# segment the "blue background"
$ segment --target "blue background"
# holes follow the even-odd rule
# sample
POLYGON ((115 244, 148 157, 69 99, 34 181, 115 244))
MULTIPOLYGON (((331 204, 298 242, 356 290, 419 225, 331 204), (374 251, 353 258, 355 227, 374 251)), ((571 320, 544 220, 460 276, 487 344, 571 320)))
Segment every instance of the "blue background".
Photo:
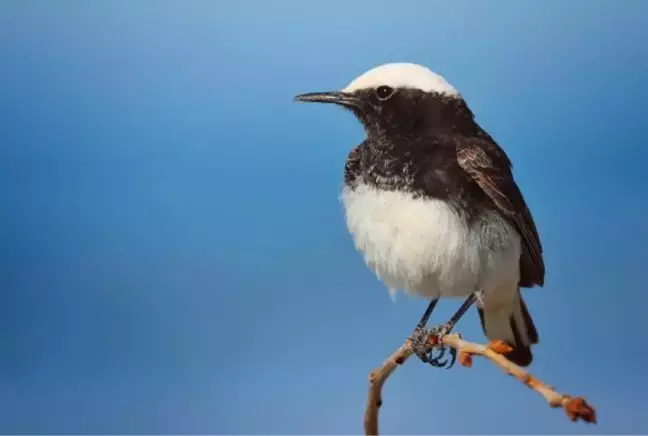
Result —
MULTIPOLYGON (((292 99, 299 92, 337 89, 376 64, 400 60, 421 63, 444 75, 465 96, 479 121, 511 155, 518 181, 534 213, 545 247, 547 268, 546 287, 524 293, 542 336, 532 371, 561 390, 586 397, 598 408, 600 425, 571 424, 560 410, 550 409, 540 397, 480 359, 472 369, 433 370, 413 360, 395 374, 386 387, 380 429, 385 433, 646 433, 648 343, 646 282, 648 194, 645 102, 648 98, 648 3, 642 0, 606 1, 334 1, 59 1, 1 0, 0 11, 0 432, 19 433, 361 433, 368 373, 403 342, 424 309, 426 302, 399 295, 395 305, 352 247, 338 199, 345 156, 364 136, 353 116, 334 107, 293 104, 292 99)), ((458 328, 468 339, 484 340, 473 310, 458 328)), ((460 302, 446 300, 434 315, 438 323, 451 314, 460 302)))

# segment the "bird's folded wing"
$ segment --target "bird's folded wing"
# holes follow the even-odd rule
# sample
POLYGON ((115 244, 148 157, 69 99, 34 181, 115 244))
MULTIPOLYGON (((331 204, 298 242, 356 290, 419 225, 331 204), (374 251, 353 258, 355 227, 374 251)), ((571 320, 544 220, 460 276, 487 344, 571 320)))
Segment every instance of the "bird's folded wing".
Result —
POLYGON ((543 285, 545 270, 542 251, 542 247, 532 215, 513 177, 509 160, 499 146, 493 142, 476 138, 463 138, 456 142, 457 159, 460 167, 469 174, 472 178, 494 203, 503 216, 513 223, 521 235, 523 243, 521 281, 521 286, 543 285))

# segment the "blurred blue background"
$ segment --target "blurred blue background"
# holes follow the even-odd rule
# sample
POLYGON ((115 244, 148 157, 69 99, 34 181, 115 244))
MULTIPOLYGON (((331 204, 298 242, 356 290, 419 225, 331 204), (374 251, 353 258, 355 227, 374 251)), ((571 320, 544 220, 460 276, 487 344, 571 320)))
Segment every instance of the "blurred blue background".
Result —
MULTIPOLYGON (((606 1, 339 1, 319 2, 240 0, 235 2, 162 0, 60 1, 1 0, 0 17, 0 433, 361 433, 368 373, 402 343, 424 310, 425 302, 399 295, 395 305, 356 252, 346 232, 338 196, 346 154, 364 135, 352 115, 332 107, 293 104, 296 93, 340 88, 368 68, 390 61, 417 61, 442 74, 461 91, 481 122, 514 160, 516 177, 534 213, 546 248, 546 288, 525 291, 541 337, 532 371, 562 391, 585 396, 599 409, 599 426, 570 423, 562 411, 550 409, 540 397, 480 359, 472 369, 434 370, 412 360, 388 381, 381 418, 382 433, 646 433, 648 343, 646 282, 648 195, 645 101, 648 97, 648 3, 642 0, 606 1)), ((468 339, 484 340, 474 310, 458 327, 468 339)), ((442 303, 433 319, 443 322, 460 302, 442 303)))

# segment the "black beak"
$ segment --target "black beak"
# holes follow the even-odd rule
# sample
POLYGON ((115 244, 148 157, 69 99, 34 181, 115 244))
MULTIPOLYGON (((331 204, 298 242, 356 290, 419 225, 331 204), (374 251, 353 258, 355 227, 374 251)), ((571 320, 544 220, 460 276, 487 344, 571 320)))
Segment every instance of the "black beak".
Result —
POLYGON ((360 107, 360 100, 353 95, 348 93, 332 91, 334 92, 316 92, 300 94, 294 97, 294 101, 307 102, 328 103, 332 103, 347 107, 360 107))

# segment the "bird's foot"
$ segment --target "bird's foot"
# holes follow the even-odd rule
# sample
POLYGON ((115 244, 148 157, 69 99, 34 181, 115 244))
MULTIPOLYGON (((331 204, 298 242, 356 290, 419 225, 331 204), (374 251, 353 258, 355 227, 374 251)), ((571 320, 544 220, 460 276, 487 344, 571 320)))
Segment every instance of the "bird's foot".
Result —
POLYGON ((412 344, 412 348, 415 355, 419 357, 423 362, 428 363, 430 362, 428 358, 430 351, 430 340, 435 334, 434 328, 430 329, 418 326, 420 327, 416 327, 410 339, 412 344))
POLYGON ((450 368, 455 364, 457 354, 455 349, 442 345, 432 345, 440 343, 439 338, 450 332, 453 327, 447 324, 440 326, 435 326, 429 329, 417 327, 410 338, 414 352, 423 362, 439 368, 443 367, 450 368), (451 360, 448 366, 448 359, 444 359, 448 348, 450 348, 450 354, 451 360))
MULTIPOLYGON (((431 359, 430 364, 435 367, 444 367, 449 370, 454 364, 456 360, 457 356, 457 352, 454 348, 441 345, 436 351, 438 352, 432 358, 432 352, 430 353, 431 359), (448 359, 444 359, 445 356, 449 349, 450 357, 450 362, 448 365, 448 359)), ((433 327, 437 330, 436 336, 440 338, 451 333, 455 323, 449 322, 442 325, 433 327)), ((435 351, 434 349, 431 351, 435 351)))
POLYGON ((455 348, 443 346, 438 348, 436 356, 433 357, 430 362, 430 365, 441 368, 441 367, 445 367, 446 370, 452 368, 456 361, 457 357, 457 352, 455 348), (449 350, 450 361, 448 364, 448 359, 441 360, 445 357, 447 350, 449 350))

